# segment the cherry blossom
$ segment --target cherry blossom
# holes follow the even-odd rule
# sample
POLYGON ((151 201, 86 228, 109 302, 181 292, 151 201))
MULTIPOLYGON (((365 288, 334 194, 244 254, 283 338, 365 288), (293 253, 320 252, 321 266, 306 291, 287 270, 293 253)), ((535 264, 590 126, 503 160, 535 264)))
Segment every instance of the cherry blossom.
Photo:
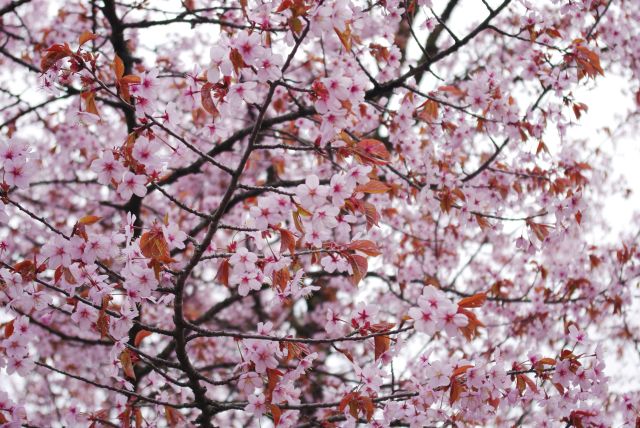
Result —
POLYGON ((328 190, 326 186, 320 184, 319 178, 315 175, 309 175, 306 179, 304 184, 300 184, 296 189, 296 197, 300 204, 307 208, 312 209, 326 202, 326 197, 328 194, 328 190))
POLYGON ((636 426, 638 422, 636 285, 640 272, 635 183, 622 177, 619 153, 637 133, 640 103, 640 14, 631 2, 558 0, 543 2, 503 0, 468 2, 332 0, 146 2, 104 0, 91 7, 80 1, 6 1, 0 7, 2 26, 0 89, 0 426, 172 426, 416 426, 636 426), (603 92, 611 96, 599 110, 591 100, 603 92))
POLYGON ((3 165, 3 172, 4 182, 11 186, 16 186, 22 189, 27 188, 34 172, 32 164, 23 158, 18 158, 5 161, 3 165))
POLYGON ((137 196, 141 197, 145 196, 147 190, 145 186, 146 181, 146 177, 142 175, 137 175, 127 171, 122 178, 122 181, 118 185, 118 194, 121 199, 128 199, 134 194, 137 196))
POLYGON ((43 246, 41 255, 48 260, 48 265, 54 268, 61 266, 69 266, 71 263, 71 254, 69 250, 69 242, 60 236, 56 236, 49 242, 43 246))
POLYGON ((168 244, 171 249, 182 249, 186 246, 184 243, 187 237, 186 233, 180 229, 178 225, 174 223, 170 223, 169 225, 163 225, 162 228, 164 236, 168 244))

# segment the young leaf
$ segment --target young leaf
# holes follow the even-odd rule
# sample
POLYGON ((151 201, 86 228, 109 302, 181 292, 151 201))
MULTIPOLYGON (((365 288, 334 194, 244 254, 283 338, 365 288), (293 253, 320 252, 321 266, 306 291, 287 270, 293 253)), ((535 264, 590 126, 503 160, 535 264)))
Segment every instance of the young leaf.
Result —
POLYGON ((151 335, 152 334, 150 331, 144 330, 140 330, 136 335, 134 339, 134 346, 139 347, 139 346, 143 339, 151 335))
POLYGON ((356 240, 347 245, 347 249, 359 251, 364 253, 370 256, 377 256, 381 254, 377 247, 375 243, 369 240, 356 240))
POLYGON ((135 378, 135 373, 133 367, 131 352, 129 349, 126 349, 121 353, 119 358, 125 375, 127 377, 134 380, 135 378))
POLYGON ((384 193, 390 190, 390 187, 378 180, 371 180, 364 184, 358 185, 355 190, 357 192, 367 193, 374 194, 379 194, 384 193))
POLYGON ((347 260, 348 260, 352 268, 353 274, 351 278, 353 284, 357 286, 367 273, 368 267, 368 263, 366 257, 355 254, 351 255, 347 256, 347 260))
POLYGON ((229 259, 225 259, 220 262, 216 276, 216 281, 228 287, 229 285, 230 264, 228 260, 229 259))
POLYGON ((374 336, 374 353, 375 357, 373 358, 377 361, 380 358, 382 354, 389 350, 390 346, 390 337, 387 335, 374 336))
POLYGON ((112 65, 114 72, 116 81, 120 81, 120 79, 124 76, 125 68, 124 64, 121 58, 116 54, 113 61, 112 65))
POLYGON ((389 163, 390 155, 385 146, 381 141, 374 139, 362 139, 357 144, 354 153, 359 161, 364 164, 381 165, 385 165, 389 163))
POLYGON ((78 223, 84 225, 90 225, 95 223, 101 220, 102 217, 97 216, 93 215, 88 215, 83 217, 78 220, 78 223))
POLYGON ((79 37, 79 46, 81 46, 87 42, 93 40, 97 39, 98 36, 87 30, 84 30, 79 37))
POLYGON ((477 308, 482 306, 485 302, 487 298, 486 293, 478 293, 472 296, 464 298, 458 302, 458 306, 465 308, 477 308))

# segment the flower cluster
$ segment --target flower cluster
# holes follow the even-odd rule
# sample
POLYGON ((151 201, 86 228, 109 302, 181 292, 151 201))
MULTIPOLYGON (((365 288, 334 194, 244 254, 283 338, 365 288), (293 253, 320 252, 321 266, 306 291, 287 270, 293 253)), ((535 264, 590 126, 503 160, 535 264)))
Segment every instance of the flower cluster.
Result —
POLYGON ((13 137, 7 141, 0 143, 0 164, 3 174, 3 187, 7 189, 13 186, 22 189, 28 188, 29 184, 36 172, 32 154, 28 145, 25 141, 16 137, 13 137))
POLYGON ((418 299, 418 307, 409 308, 409 315, 414 321, 415 329, 420 332, 432 335, 443 330, 450 336, 456 336, 459 332, 459 328, 468 325, 468 320, 466 316, 458 312, 458 307, 441 291, 432 286, 425 286, 421 295, 418 299))

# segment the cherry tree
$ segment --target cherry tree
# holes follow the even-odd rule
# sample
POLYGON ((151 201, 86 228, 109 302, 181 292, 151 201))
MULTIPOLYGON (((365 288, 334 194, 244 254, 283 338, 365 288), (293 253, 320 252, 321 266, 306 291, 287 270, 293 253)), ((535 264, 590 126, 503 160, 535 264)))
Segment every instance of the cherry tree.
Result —
MULTIPOLYGON (((610 195, 626 193, 626 185, 615 177, 610 155, 590 139, 576 138, 574 131, 587 119, 588 106, 579 98, 581 88, 596 87, 610 74, 628 79, 628 96, 635 100, 640 74, 640 10, 635 2, 622 0, 275 0, 208 1, 198 0, 3 0, 0 4, 0 323, 0 427, 53 427, 276 426, 280 427, 495 426, 603 427, 640 424, 640 395, 631 384, 624 391, 614 385, 630 373, 617 359, 639 357, 636 286, 640 275, 639 218, 616 237, 602 211, 610 195)), ((610 124, 612 140, 638 129, 635 110, 620 124, 610 124)))

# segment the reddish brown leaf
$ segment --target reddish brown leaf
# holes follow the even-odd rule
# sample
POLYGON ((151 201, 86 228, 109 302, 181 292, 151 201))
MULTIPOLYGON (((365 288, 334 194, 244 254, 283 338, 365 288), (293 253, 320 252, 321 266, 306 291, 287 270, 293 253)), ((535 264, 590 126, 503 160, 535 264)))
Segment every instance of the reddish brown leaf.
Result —
POLYGON ((436 120, 438 116, 439 103, 430 99, 421 105, 422 109, 419 114, 420 118, 428 122, 432 122, 436 120))
POLYGON ((63 266, 58 266, 55 271, 54 274, 54 284, 57 284, 60 280, 62 276, 63 272, 63 266))
POLYGON ((272 282, 275 287, 282 292, 284 291, 291 278, 289 270, 286 265, 283 269, 279 270, 273 272, 272 278, 272 282))
POLYGON ((161 228, 153 227, 152 229, 142 234, 139 245, 142 253, 144 256, 160 263, 170 263, 174 260, 170 258, 169 249, 161 228))
POLYGON ((280 252, 283 253, 284 249, 287 249, 290 255, 292 256, 295 254, 295 250, 296 242, 295 235, 291 232, 285 229, 279 229, 281 237, 280 252))
POLYGON ((387 335, 374 336, 374 350, 375 360, 377 361, 385 352, 389 350, 390 346, 390 337, 387 335))
POLYGON ((292 7, 293 0, 283 0, 278 7, 275 12, 276 13, 281 13, 288 9, 292 7))
POLYGON ((216 276, 216 281, 228 287, 229 285, 230 264, 228 260, 229 259, 225 259, 220 262, 216 276))
POLYGON ((277 405, 271 404, 270 407, 271 414, 273 418, 274 424, 276 426, 278 425, 282 414, 281 410, 277 405))
POLYGON ((438 91, 446 92, 456 96, 460 97, 465 95, 465 92, 454 86, 442 86, 438 88, 438 91))
POLYGON ((582 112, 582 111, 587 112, 588 111, 588 107, 586 104, 582 103, 574 103, 572 107, 575 115, 577 119, 580 119, 582 112))
POLYGON ((356 240, 347 245, 347 249, 359 251, 364 253, 370 256, 377 256, 381 254, 377 247, 375 243, 369 240, 356 240))
MULTIPOLYGON (((343 413, 347 406, 355 399, 359 396, 359 394, 355 392, 350 392, 345 395, 339 403, 339 407, 338 408, 341 413, 343 413)), ((357 418, 357 414, 353 417, 357 418)))
POLYGON ((362 279, 363 279, 367 272, 368 268, 368 263, 366 257, 355 254, 350 254, 347 258, 352 268, 353 274, 351 278, 353 284, 357 286, 362 279))
POLYGON ((144 338, 145 338, 151 335, 152 334, 150 331, 144 330, 140 330, 136 335, 134 339, 134 346, 138 347, 144 338))
POLYGON ((362 139, 357 143, 354 154, 355 154, 357 159, 362 163, 366 164, 381 165, 385 165, 389 162, 390 155, 385 146, 381 141, 374 139, 362 139))
POLYGON ((25 260, 15 264, 13 268, 14 268, 15 272, 19 273, 24 281, 29 281, 33 280, 36 276, 36 266, 33 261, 29 260, 25 260))
POLYGON ((58 61, 69 56, 74 55, 68 44, 55 44, 50 47, 46 51, 45 55, 41 59, 41 65, 40 63, 41 72, 44 73, 50 68, 58 61))
POLYGON ((267 402, 271 403, 273 391, 275 388, 280 378, 282 377, 283 373, 278 370, 267 368, 267 379, 268 377, 267 386, 265 391, 265 395, 267 402))
POLYGON ((532 379, 527 376, 523 374, 517 376, 524 378, 523 379, 524 381, 529 388, 529 389, 535 393, 539 392, 538 391, 537 385, 535 383, 532 379))
POLYGON ((449 404, 451 405, 456 402, 459 398, 461 393, 466 390, 466 386, 456 377, 452 377, 451 380, 450 391, 449 404))
POLYGON ((293 16, 295 17, 291 17, 288 21, 289 27, 293 33, 298 34, 298 35, 302 32, 303 26, 302 22, 300 18, 293 16))
POLYGON ((337 35, 346 51, 349 52, 351 51, 352 41, 351 33, 351 29, 349 25, 347 23, 345 30, 341 31, 334 27, 334 30, 337 35))
POLYGON ((116 54, 113 61, 112 66, 115 75, 115 79, 118 81, 124 76, 125 68, 124 64, 121 58, 116 54))
POLYGON ((165 413, 165 417, 169 426, 172 428, 175 428, 183 425, 180 425, 185 422, 185 419, 180 412, 176 409, 172 407, 168 406, 164 406, 165 413))
POLYGON ((604 72, 600 64, 599 56, 594 52, 582 45, 578 45, 575 49, 575 60, 578 66, 579 72, 578 74, 579 78, 585 75, 594 78, 599 74, 604 76, 604 72))
POLYGON ((534 221, 527 220, 527 224, 531 230, 540 241, 544 241, 544 240, 549 234, 549 229, 550 227, 544 224, 537 223, 533 222, 534 221))
POLYGON ((379 194, 387 192, 391 188, 382 182, 378 180, 371 180, 364 184, 358 185, 355 190, 357 192, 367 193, 374 194, 379 194))
POLYGON ((95 92, 92 91, 82 92, 81 96, 84 100, 85 102, 85 111, 92 114, 99 116, 100 116, 100 114, 97 108, 97 106, 95 102, 95 92))
POLYGON ((129 349, 125 349, 120 355, 119 357, 125 376, 131 379, 135 379, 135 373, 133 367, 132 357, 129 349))
POLYGON ((87 30, 84 30, 79 37, 79 46, 81 46, 85 43, 89 41, 97 39, 97 36, 91 32, 87 30))
POLYGON ((453 371, 451 376, 453 377, 457 377, 465 373, 469 369, 475 367, 472 365, 465 365, 458 367, 453 371))
POLYGON ((294 357, 300 359, 309 354, 309 349, 305 345, 294 342, 286 342, 285 346, 287 350, 287 355, 285 359, 286 363, 290 362, 294 357))
POLYGON ((374 404, 371 398, 367 396, 362 396, 359 401, 359 406, 363 411, 368 422, 370 422, 373 416, 375 409, 374 404))
POLYGON ((84 225, 90 225, 95 223, 99 221, 102 217, 97 216, 93 215, 88 215, 83 217, 78 220, 78 223, 84 225))
POLYGON ((482 306, 485 302, 487 297, 485 293, 478 293, 474 295, 463 299, 458 302, 458 306, 465 308, 477 308, 482 306))
POLYGON ((547 153, 548 154, 550 153, 545 143, 541 140, 540 140, 536 150, 536 155, 537 155, 543 151, 547 153))
POLYGON ((216 107, 212 97, 211 91, 214 85, 210 82, 206 82, 203 86, 200 93, 201 97, 201 103, 204 109, 210 114, 215 117, 217 117, 219 113, 218 109, 216 107))
POLYGON ((236 49, 232 49, 229 55, 229 58, 234 68, 235 73, 238 74, 238 71, 243 68, 247 66, 246 65, 240 52, 236 49))
POLYGON ((143 418, 141 410, 139 407, 136 407, 134 411, 134 416, 136 427, 137 428, 142 428, 143 424, 143 418))
POLYGON ((120 83, 128 85, 139 84, 141 83, 141 79, 139 76, 135 75, 126 75, 120 79, 120 83))
POLYGON ((467 339, 470 340, 477 334, 480 327, 484 327, 483 323, 479 321, 475 314, 467 309, 458 306, 458 312, 464 314, 468 319, 468 324, 465 326, 460 328, 460 330, 467 339))
POLYGON ((109 316, 106 311, 108 302, 108 296, 104 296, 103 300, 101 309, 100 309, 98 318, 96 322, 96 327, 98 331, 99 331, 101 335, 101 340, 109 336, 109 326, 110 320, 109 316))
POLYGON ((6 339, 13 335, 14 329, 14 325, 15 319, 13 319, 5 324, 4 327, 4 338, 6 339))
POLYGON ((370 230, 374 226, 379 226, 380 216, 374 205, 368 202, 364 202, 364 212, 367 224, 367 230, 370 230))

